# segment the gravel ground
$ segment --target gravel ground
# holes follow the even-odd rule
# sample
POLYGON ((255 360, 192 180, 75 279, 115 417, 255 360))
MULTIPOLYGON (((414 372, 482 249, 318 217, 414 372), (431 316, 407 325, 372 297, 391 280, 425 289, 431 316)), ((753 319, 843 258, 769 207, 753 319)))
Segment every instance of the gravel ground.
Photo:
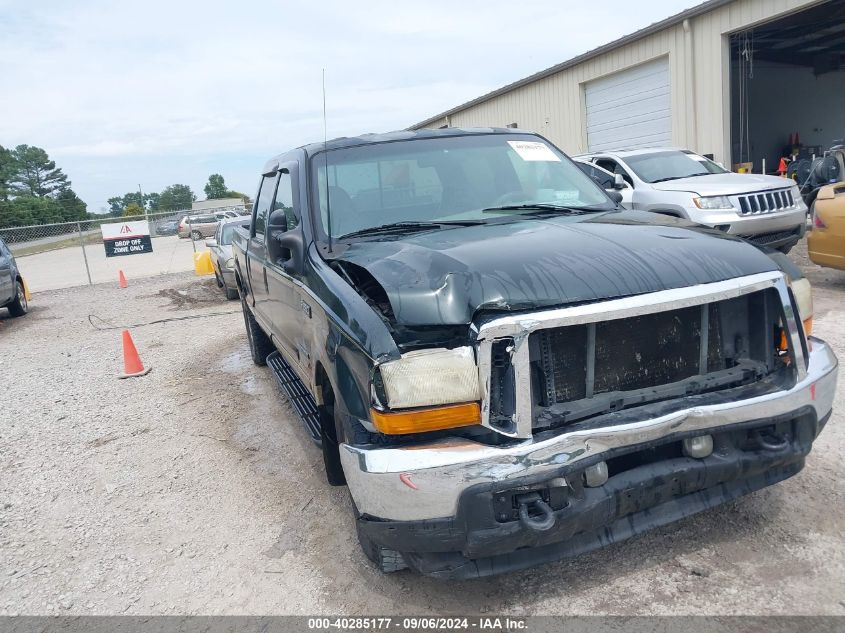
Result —
MULTIPOLYGON (((481 581, 445 583, 404 572, 382 576, 367 563, 356 542, 347 491, 324 484, 320 453, 313 447, 267 371, 250 363, 238 302, 226 302, 210 281, 181 273, 131 282, 125 291, 108 284, 34 295, 29 316, 11 321, 0 312, 0 354, 4 369, 0 408, 0 614, 274 614, 353 613, 670 614, 845 614, 845 499, 840 476, 845 442, 842 378, 833 419, 819 439, 804 471, 790 480, 727 505, 580 558, 481 581), (169 320, 132 328, 134 340, 151 373, 143 378, 116 380, 121 368, 120 330, 97 328, 169 320)), ((816 268, 798 248, 794 258, 803 264, 815 286, 815 331, 845 357, 845 273, 816 268)))

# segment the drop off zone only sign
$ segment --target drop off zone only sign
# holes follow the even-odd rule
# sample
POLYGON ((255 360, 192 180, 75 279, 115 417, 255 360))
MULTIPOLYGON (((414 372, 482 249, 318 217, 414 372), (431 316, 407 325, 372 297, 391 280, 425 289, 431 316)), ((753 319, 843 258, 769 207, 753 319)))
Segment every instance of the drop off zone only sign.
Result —
POLYGON ((147 253, 152 252, 152 245, 148 221, 133 221, 116 223, 102 224, 101 228, 106 256, 109 257, 147 253))

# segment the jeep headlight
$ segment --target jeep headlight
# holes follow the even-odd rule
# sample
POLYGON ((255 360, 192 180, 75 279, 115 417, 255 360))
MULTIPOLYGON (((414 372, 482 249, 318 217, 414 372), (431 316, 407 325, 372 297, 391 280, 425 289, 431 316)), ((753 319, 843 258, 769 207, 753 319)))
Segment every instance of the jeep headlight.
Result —
POLYGON ((468 347, 452 349, 439 348, 413 351, 402 355, 400 359, 383 363, 376 369, 389 412, 372 408, 371 415, 375 426, 380 432, 391 434, 413 433, 480 424, 480 390, 478 373, 473 350, 468 347))
POLYGON ((722 210, 733 209, 733 206, 727 196, 710 196, 706 197, 699 197, 693 198, 693 202, 699 209, 710 210, 722 210))
POLYGON ((799 319, 801 320, 804 328, 805 335, 809 336, 812 332, 813 306, 812 291, 810 282, 805 277, 791 281, 791 286, 794 298, 797 306, 799 319))

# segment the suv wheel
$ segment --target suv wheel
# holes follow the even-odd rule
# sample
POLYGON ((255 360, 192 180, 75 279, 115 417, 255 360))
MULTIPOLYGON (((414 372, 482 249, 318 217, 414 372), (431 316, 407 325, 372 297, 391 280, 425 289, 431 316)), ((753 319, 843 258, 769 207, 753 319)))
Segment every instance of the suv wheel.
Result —
POLYGON ((26 297, 26 293, 22 282, 16 281, 17 292, 13 301, 7 306, 10 314, 13 317, 17 317, 25 315, 28 311, 28 303, 26 297))
POLYGON ((191 239, 195 241, 198 241, 202 239, 202 233, 198 230, 192 230, 190 234, 191 239))
POLYGON ((259 366, 264 366, 268 355, 274 351, 274 346, 269 338, 260 327, 247 306, 245 298, 241 295, 241 302, 248 340, 252 359, 255 364, 259 366))

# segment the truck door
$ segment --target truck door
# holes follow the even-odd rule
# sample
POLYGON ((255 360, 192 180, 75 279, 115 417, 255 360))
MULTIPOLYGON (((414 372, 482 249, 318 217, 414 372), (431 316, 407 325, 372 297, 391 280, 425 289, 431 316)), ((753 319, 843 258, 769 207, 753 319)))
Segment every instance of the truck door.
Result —
POLYGON ((301 219, 296 162, 281 165, 276 192, 270 214, 271 219, 268 225, 267 265, 268 297, 268 313, 270 317, 273 337, 277 340, 277 346, 283 347, 287 359, 304 380, 308 379, 311 353, 302 329, 307 311, 311 311, 300 289, 299 273, 285 267, 286 255, 284 249, 280 248, 277 239, 287 232, 297 229, 301 219))
POLYGON ((266 332, 269 332, 271 323, 267 313, 268 287, 265 263, 266 259, 266 227, 270 209, 272 205, 278 174, 274 173, 262 178, 258 196, 253 213, 253 218, 247 252, 247 261, 249 281, 256 318, 266 332))

